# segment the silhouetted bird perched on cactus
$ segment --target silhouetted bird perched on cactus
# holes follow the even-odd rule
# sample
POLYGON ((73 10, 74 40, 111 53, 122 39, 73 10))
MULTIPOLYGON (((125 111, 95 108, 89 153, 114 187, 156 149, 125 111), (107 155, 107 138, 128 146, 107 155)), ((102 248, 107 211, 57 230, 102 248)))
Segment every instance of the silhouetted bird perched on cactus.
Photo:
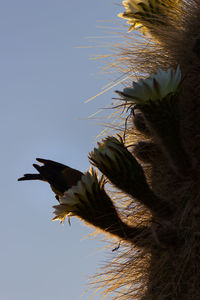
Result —
POLYGON ((71 188, 73 186, 77 184, 77 183, 81 178, 83 174, 83 173, 78 170, 71 168, 70 167, 60 163, 50 160, 39 158, 35 159, 40 163, 44 164, 41 166, 37 164, 33 164, 34 168, 40 173, 38 174, 24 174, 24 176, 18 179, 18 181, 33 180, 38 180, 45 181, 49 183, 53 191, 56 195, 57 201, 59 198, 59 196, 62 196, 64 192, 71 188))

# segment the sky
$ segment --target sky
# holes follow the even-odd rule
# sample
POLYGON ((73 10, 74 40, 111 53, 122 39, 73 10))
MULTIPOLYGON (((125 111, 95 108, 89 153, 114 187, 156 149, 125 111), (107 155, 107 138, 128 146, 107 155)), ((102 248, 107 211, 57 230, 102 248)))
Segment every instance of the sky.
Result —
MULTIPOLYGON (((122 1, 103 0, 99 1, 89 0, 82 1, 46 0, 0 0, 0 7, 0 120, 1 154, 0 158, 1 176, 0 261, 0 299, 7 300, 51 300, 55 299, 64 300, 88 299, 90 293, 82 294, 87 288, 88 276, 94 274, 98 267, 102 265, 105 259, 105 252, 100 249, 106 245, 98 239, 85 238, 93 231, 75 218, 71 220, 72 226, 52 222, 53 212, 52 206, 56 204, 53 194, 47 184, 42 182, 17 182, 17 178, 34 171, 32 165, 37 157, 51 159, 68 165, 84 172, 89 168, 88 152, 92 150, 97 143, 96 137, 101 131, 103 127, 97 121, 87 119, 90 115, 111 103, 114 95, 113 89, 88 103, 84 102, 91 97, 102 91, 103 86, 109 83, 110 77, 100 71, 104 65, 103 61, 89 59, 95 55, 106 53, 107 49, 96 47, 103 41, 110 42, 112 38, 103 26, 115 26, 114 22, 118 21, 117 14, 123 10, 119 5, 122 1)), ((92 299, 98 300, 101 296, 95 295, 92 299)))

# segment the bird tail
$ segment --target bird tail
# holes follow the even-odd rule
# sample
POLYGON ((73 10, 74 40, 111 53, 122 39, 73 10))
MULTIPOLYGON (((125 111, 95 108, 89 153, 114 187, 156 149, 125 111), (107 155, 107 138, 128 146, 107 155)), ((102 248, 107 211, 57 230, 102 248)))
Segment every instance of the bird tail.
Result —
POLYGON ((18 181, 31 180, 43 180, 42 176, 39 174, 24 174, 24 176, 18 179, 18 181))

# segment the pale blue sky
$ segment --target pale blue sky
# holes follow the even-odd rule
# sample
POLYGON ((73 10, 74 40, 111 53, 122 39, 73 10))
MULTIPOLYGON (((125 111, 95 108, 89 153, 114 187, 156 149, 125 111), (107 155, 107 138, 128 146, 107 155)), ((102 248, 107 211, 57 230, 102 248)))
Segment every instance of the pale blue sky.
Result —
MULTIPOLYGON (((102 0, 80 0, 76 1, 52 0, 0 0, 0 92, 1 176, 0 261, 0 299, 5 300, 77 300, 85 289, 88 275, 92 275, 105 258, 101 251, 96 251, 104 245, 97 240, 83 239, 91 230, 73 217, 71 227, 51 221, 53 211, 52 206, 56 203, 48 184, 37 182, 17 182, 17 178, 28 172, 34 171, 32 165, 37 157, 47 158, 61 162, 84 171, 89 167, 88 152, 92 150, 96 143, 95 137, 102 129, 95 121, 87 120, 88 116, 110 103, 114 93, 110 91, 93 102, 85 105, 84 101, 99 92, 104 85, 108 83, 108 77, 98 73, 104 63, 87 59, 94 54, 101 54, 104 49, 92 48, 78 49, 77 46, 86 46, 95 45, 98 36, 105 35, 103 29, 96 28, 100 25, 112 25, 112 22, 96 22, 100 20, 117 20, 117 14, 122 10, 115 4, 122 1, 102 0), (93 42, 87 36, 96 36, 93 42)), ((96 296, 92 299, 98 300, 101 296, 96 296)), ((88 294, 80 299, 88 299, 88 294)))

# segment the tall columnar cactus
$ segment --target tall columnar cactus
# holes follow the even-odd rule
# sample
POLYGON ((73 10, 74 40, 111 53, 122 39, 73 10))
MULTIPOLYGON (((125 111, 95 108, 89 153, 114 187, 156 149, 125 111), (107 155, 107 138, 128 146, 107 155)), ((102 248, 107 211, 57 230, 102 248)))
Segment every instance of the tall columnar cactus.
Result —
POLYGON ((102 172, 101 178, 93 168, 84 174, 78 172, 76 178, 71 184, 62 184, 71 178, 64 176, 65 165, 55 170, 50 160, 51 169, 46 169, 47 161, 39 159, 45 166, 35 168, 41 173, 37 175, 27 174, 20 180, 33 179, 47 180, 55 190, 59 203, 55 207, 55 219, 64 220, 66 216, 77 216, 93 226, 118 239, 120 243, 119 250, 113 252, 113 259, 96 278, 96 284, 104 286, 104 293, 113 295, 113 299, 168 300, 200 299, 200 188, 199 182, 200 144, 200 0, 127 0, 122 2, 126 11, 118 15, 127 20, 130 27, 125 46, 119 46, 119 60, 117 65, 123 66, 130 81, 124 89, 117 91, 120 107, 127 107, 132 119, 129 119, 121 136, 110 136, 99 142, 97 147, 89 155, 90 162, 102 172), (121 193, 121 198, 117 200, 108 195, 106 188, 107 181, 121 193), (134 35, 136 29, 139 36, 139 43, 135 44, 134 35), (133 75, 137 73, 137 80, 133 75))

